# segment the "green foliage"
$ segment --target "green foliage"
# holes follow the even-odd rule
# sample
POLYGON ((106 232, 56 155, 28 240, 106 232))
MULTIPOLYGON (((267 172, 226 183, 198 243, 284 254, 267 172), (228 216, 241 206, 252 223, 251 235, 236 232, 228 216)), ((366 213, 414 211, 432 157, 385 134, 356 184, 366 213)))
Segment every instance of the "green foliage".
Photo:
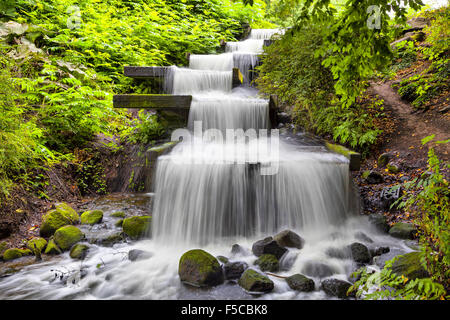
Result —
POLYGON ((140 110, 138 114, 138 119, 136 119, 136 124, 134 132, 128 137, 128 141, 132 143, 136 143, 145 145, 164 135, 166 131, 164 127, 157 120, 157 116, 148 112, 144 110, 140 110))
POLYGON ((76 170, 77 180, 77 184, 82 194, 105 194, 107 185, 106 184, 105 170, 102 165, 98 161, 98 159, 92 158, 78 165, 76 170))
POLYGON ((370 273, 364 268, 352 274, 353 277, 359 277, 359 279, 348 291, 356 291, 357 297, 361 297, 367 300, 385 299, 406 300, 430 300, 445 299, 446 291, 442 285, 429 278, 415 279, 409 279, 402 275, 398 275, 391 270, 393 264, 398 257, 386 262, 385 266, 380 272, 370 273))
MULTIPOLYGON (((450 200, 450 189, 449 183, 445 178, 443 171, 447 170, 450 166, 448 163, 442 163, 436 155, 432 146, 428 152, 428 170, 429 174, 422 177, 420 179, 416 178, 404 185, 404 194, 395 204, 399 209, 403 208, 414 213, 415 223, 418 227, 419 241, 422 246, 422 254, 423 258, 426 263, 426 270, 431 274, 432 279, 449 287, 450 271, 450 200)), ((423 139, 422 144, 428 143, 434 139, 434 135, 423 139)), ((438 141, 435 143, 448 143, 448 141, 438 141)))

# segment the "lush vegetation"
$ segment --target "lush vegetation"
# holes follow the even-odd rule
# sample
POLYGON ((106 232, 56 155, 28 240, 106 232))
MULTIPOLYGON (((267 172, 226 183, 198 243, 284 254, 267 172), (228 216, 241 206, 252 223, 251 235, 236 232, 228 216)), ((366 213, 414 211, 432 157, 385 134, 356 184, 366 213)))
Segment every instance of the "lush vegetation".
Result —
MULTIPOLYGON (((241 23, 248 23, 257 27, 271 26, 263 20, 264 1, 254 1, 253 7, 245 6, 241 1, 195 0, 109 0, 105 1, 89 0, 9 0, 0 2, 0 15, 0 199, 7 195, 15 184, 31 185, 23 178, 28 176, 33 180, 34 171, 61 161, 73 161, 84 172, 80 189, 86 189, 86 181, 92 180, 81 166, 91 158, 77 159, 77 149, 85 148, 97 135, 127 137, 133 142, 142 142, 158 136, 162 132, 154 117, 140 117, 134 120, 126 111, 112 109, 112 94, 119 93, 152 91, 147 83, 137 83, 123 76, 123 65, 182 65, 186 63, 186 53, 212 53, 219 45, 221 39, 234 40, 242 32, 241 23), (143 119, 150 123, 142 124, 143 119)), ((99 181, 99 191, 103 189, 99 181)))

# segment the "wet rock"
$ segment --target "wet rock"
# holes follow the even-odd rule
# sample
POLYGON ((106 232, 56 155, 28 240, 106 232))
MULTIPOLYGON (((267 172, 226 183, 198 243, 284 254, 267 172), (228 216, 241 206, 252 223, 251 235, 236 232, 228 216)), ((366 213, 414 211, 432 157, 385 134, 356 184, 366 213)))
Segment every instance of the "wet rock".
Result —
POLYGON ((47 246, 47 242, 44 238, 38 237, 33 237, 32 239, 27 242, 27 248, 33 252, 35 252, 36 249, 37 251, 38 255, 39 254, 44 251, 45 247, 47 246))
POLYGON ((409 223, 397 222, 399 223, 396 223, 390 228, 389 233, 391 236, 402 239, 414 239, 415 233, 416 235, 416 230, 413 224, 409 223))
POLYGON ((371 260, 371 256, 369 251, 367 247, 361 243, 355 242, 356 243, 352 243, 349 247, 350 248, 353 260, 358 263, 369 263, 371 260))
POLYGON ((223 256, 218 256, 216 257, 218 261, 224 264, 228 263, 229 261, 229 259, 227 257, 223 256))
POLYGON ((350 248, 338 248, 332 247, 327 249, 326 249, 325 253, 329 256, 333 258, 342 259, 348 259, 352 257, 351 252, 352 251, 348 249, 350 248))
POLYGON ((280 266, 280 271, 282 270, 287 271, 291 269, 295 262, 298 256, 298 254, 293 252, 288 252, 279 260, 280 266))
POLYGON ((53 255, 61 254, 62 252, 62 250, 58 247, 54 241, 54 239, 51 239, 49 240, 44 253, 46 254, 53 255))
POLYGON ((184 253, 180 259, 178 273, 182 282, 195 286, 201 287, 208 286, 214 286, 223 283, 224 277, 222 268, 215 257, 203 250, 199 249, 195 249, 184 253))
POLYGON ((49 237, 54 234, 56 230, 66 225, 71 225, 79 223, 80 218, 75 210, 65 203, 57 203, 52 210, 48 211, 42 218, 42 223, 40 229, 40 235, 43 237, 49 237))
POLYGON ((264 254, 272 254, 278 259, 280 259, 287 251, 287 249, 282 247, 271 237, 267 237, 267 238, 258 241, 253 244, 252 249, 253 254, 258 257, 264 254))
POLYGON ((224 269, 225 279, 230 280, 232 280, 239 279, 241 276, 245 271, 249 267, 247 263, 243 262, 229 262, 224 265, 224 269))
POLYGON ((326 279, 321 282, 321 288, 326 294, 343 299, 353 295, 354 294, 347 295, 347 291, 352 285, 351 283, 338 279, 333 279, 326 279))
POLYGON ((391 154, 387 153, 383 153, 378 157, 377 164, 379 168, 381 168, 387 165, 391 157, 391 154))
POLYGON ((386 253, 390 252, 390 248, 388 247, 378 247, 369 251, 372 257, 379 256, 386 253))
POLYGON ((295 274, 285 279, 290 288, 297 291, 305 292, 309 292, 314 291, 315 287, 315 284, 313 280, 303 275, 299 274, 295 274))
POLYGON ((278 272, 279 268, 279 262, 277 258, 274 255, 270 254, 262 254, 255 262, 255 264, 259 266, 262 271, 278 272))
POLYGON ((274 239, 280 246, 285 247, 290 247, 295 248, 302 249, 304 245, 304 239, 294 232, 290 230, 285 230, 281 232, 274 236, 274 239))
POLYGON ((69 225, 58 229, 55 233, 54 236, 54 240, 58 247, 63 250, 63 251, 68 250, 76 243, 80 241, 84 238, 84 234, 77 227, 70 225, 69 225))
POLYGON ((122 227, 123 225, 123 221, 125 220, 121 219, 117 221, 116 221, 114 225, 117 227, 122 227))
POLYGON ((81 223, 84 224, 94 225, 95 224, 101 223, 103 218, 103 211, 99 210, 90 210, 92 211, 87 211, 82 214, 80 218, 81 218, 81 223))
POLYGON ((124 219, 122 226, 125 234, 131 238, 136 240, 144 237, 150 234, 151 216, 135 216, 128 218, 124 219))
POLYGON ((373 243, 373 240, 370 238, 364 233, 360 231, 354 234, 354 236, 356 239, 366 243, 373 243))
POLYGON ((243 255, 247 253, 245 249, 241 246, 238 244, 233 244, 231 249, 231 253, 234 255, 243 255))
POLYGON ((88 252, 89 248, 89 246, 82 244, 76 244, 71 248, 69 256, 73 259, 84 260, 88 252))
POLYGON ((23 256, 27 256, 32 254, 32 251, 28 249, 21 249, 15 248, 11 248, 4 251, 3 255, 3 259, 4 261, 8 261, 23 257, 23 256))
POLYGON ((402 275, 410 279, 424 278, 429 277, 428 273, 425 269, 420 261, 420 252, 411 252, 403 255, 398 256, 392 265, 392 271, 398 275, 402 275))
POLYGON ((122 242, 125 240, 124 237, 121 232, 117 232, 110 234, 103 237, 100 237, 96 239, 92 239, 88 242, 108 247, 112 247, 114 244, 122 242))
POLYGON ((380 214, 372 214, 368 216, 369 223, 374 226, 377 230, 381 232, 386 233, 388 232, 390 228, 388 223, 386 217, 380 214))
POLYGON ((306 275, 313 277, 324 278, 333 275, 335 272, 332 267, 320 262, 310 261, 309 261, 303 267, 301 272, 306 275))
POLYGON ((110 214, 111 217, 120 218, 125 218, 125 213, 122 211, 118 211, 110 214))
POLYGON ((274 287, 274 283, 267 276, 263 275, 252 269, 247 269, 242 275, 238 282, 239 285, 244 289, 249 292, 260 293, 266 293, 272 291, 274 287))
POLYGON ((152 257, 153 255, 152 253, 147 251, 137 249, 133 249, 128 252, 128 259, 131 261, 135 261, 148 259, 152 257))
POLYGON ((366 182, 370 184, 378 184, 383 182, 383 177, 379 172, 373 171, 365 171, 362 175, 366 182))

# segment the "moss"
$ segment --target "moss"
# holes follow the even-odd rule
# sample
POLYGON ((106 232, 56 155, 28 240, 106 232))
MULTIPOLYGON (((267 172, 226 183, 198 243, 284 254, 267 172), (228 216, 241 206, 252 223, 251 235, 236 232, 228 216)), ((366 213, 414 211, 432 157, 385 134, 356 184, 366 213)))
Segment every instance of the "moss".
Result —
POLYGON ((394 164, 388 163, 386 167, 387 167, 388 171, 391 173, 398 173, 400 170, 398 166, 394 164))
POLYGON ((27 242, 27 248, 31 250, 34 253, 36 249, 40 253, 44 250, 47 244, 47 241, 43 238, 39 237, 35 237, 33 238, 27 242))
POLYGON ((64 251, 70 249, 72 245, 73 245, 78 242, 84 238, 84 235, 77 227, 69 225, 71 226, 65 226, 59 229, 55 232, 54 239, 55 242, 58 246, 60 248, 64 251))
POLYGON ((23 256, 31 255, 33 253, 28 249, 24 249, 12 248, 6 250, 3 255, 3 260, 6 261, 7 261, 19 258, 23 256))
POLYGON ((122 227, 123 223, 123 221, 125 220, 121 219, 117 221, 116 220, 115 225, 117 227, 122 227))
POLYGON ((408 278, 408 279, 425 278, 429 276, 422 264, 420 260, 421 254, 420 252, 411 252, 404 255, 398 256, 394 261, 392 265, 392 271, 398 275, 402 275, 408 278))
POLYGON ((123 218, 125 217, 125 213, 122 211, 118 211, 113 213, 109 216, 113 217, 118 218, 123 218))
POLYGON ((361 176, 362 176, 363 179, 367 179, 371 172, 370 170, 367 170, 363 172, 361 176))
POLYGON ((206 251, 199 249, 194 249, 183 254, 179 262, 179 275, 181 280, 193 285, 200 286, 210 286, 219 284, 223 282, 223 271, 217 259, 206 251))
POLYGON ((247 269, 243 274, 239 280, 238 283, 241 287, 250 292, 268 292, 274 289, 274 284, 268 277, 261 274, 252 269, 247 269))
POLYGON ((279 270, 279 262, 277 258, 274 255, 270 254, 262 254, 255 262, 255 264, 259 266, 262 271, 266 271, 275 272, 279 270))
POLYGON ((361 157, 360 153, 350 150, 343 146, 336 144, 334 144, 327 142, 325 144, 328 149, 334 152, 342 155, 349 159, 350 163, 350 169, 353 170, 359 170, 361 161, 361 157))
POLYGON ((89 248, 89 246, 82 244, 76 244, 71 248, 70 253, 70 257, 74 259, 76 259, 83 260, 86 256, 88 252, 89 248))
POLYGON ((3 253, 7 248, 7 242, 5 241, 3 242, 1 242, 0 245, 0 255, 4 254, 3 253))
POLYGON ((75 210, 69 206, 65 203, 59 203, 54 206, 55 209, 48 211, 42 218, 42 223, 40 229, 40 235, 44 237, 49 237, 54 234, 55 231, 63 226, 68 225, 75 224, 79 222, 79 217, 75 210))
POLYGON ((53 255, 60 254, 62 253, 61 249, 57 246, 54 240, 55 239, 50 239, 48 242, 47 246, 44 253, 53 255))
POLYGON ((162 153, 163 152, 167 150, 169 150, 175 146, 178 142, 179 141, 171 141, 173 142, 168 142, 158 146, 153 147, 147 150, 150 152, 162 153))
POLYGON ((416 233, 416 230, 413 224, 409 223, 405 223, 399 222, 397 223, 396 223, 390 228, 389 233, 392 236, 397 238, 406 239, 413 239, 416 233))
POLYGON ((88 211, 84 212, 81 216, 81 223, 84 224, 94 225, 95 224, 101 223, 103 218, 103 211, 99 210, 91 210, 93 211, 88 211))
POLYGON ((150 230, 151 221, 151 217, 149 216, 135 216, 133 217, 127 218, 123 220, 123 225, 122 225, 124 233, 133 239, 138 239, 144 237, 150 230))

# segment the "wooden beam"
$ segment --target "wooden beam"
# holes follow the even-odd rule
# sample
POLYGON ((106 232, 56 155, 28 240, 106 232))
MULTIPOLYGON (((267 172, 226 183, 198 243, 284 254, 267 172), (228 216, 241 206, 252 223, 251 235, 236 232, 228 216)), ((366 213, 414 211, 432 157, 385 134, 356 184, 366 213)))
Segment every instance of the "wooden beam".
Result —
POLYGON ((342 145, 329 143, 329 142, 324 143, 329 150, 342 155, 346 157, 349 161, 349 167, 351 171, 358 171, 360 170, 361 162, 361 154, 357 152, 350 150, 342 145))
POLYGON ((191 104, 192 99, 192 95, 177 95, 155 94, 124 94, 120 95, 113 95, 113 106, 116 108, 135 108, 156 109, 189 109, 191 104))
POLYGON ((166 74, 169 67, 144 66, 124 66, 124 75, 128 77, 135 78, 145 78, 164 77, 166 74))

